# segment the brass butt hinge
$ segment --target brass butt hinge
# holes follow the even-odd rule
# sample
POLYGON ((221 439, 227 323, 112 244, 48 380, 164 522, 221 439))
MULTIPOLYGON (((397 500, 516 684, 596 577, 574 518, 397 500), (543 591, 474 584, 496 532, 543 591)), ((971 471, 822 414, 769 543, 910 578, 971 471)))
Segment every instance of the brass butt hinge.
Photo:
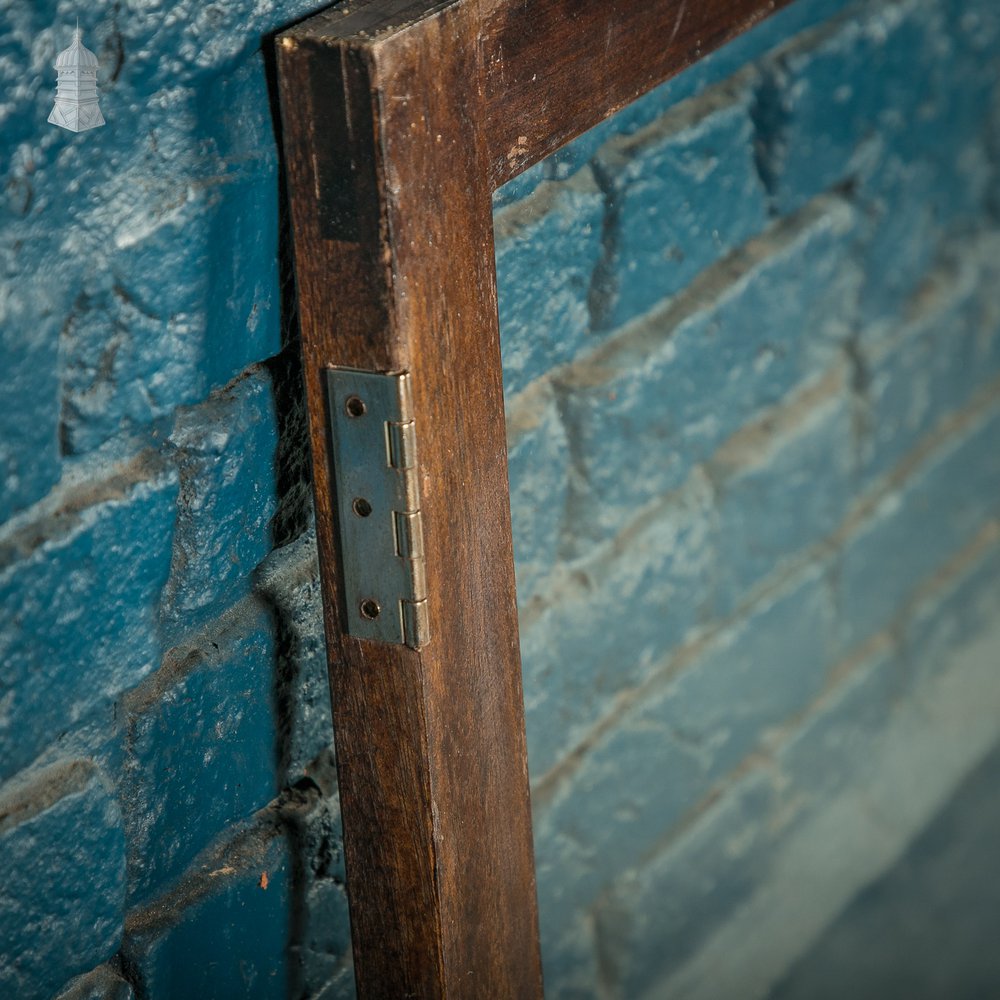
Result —
POLYGON ((375 373, 337 367, 326 369, 332 447, 333 475, 338 522, 347 633, 355 637, 408 645, 416 650, 429 639, 423 537, 417 469, 417 438, 412 414, 410 373, 375 373))

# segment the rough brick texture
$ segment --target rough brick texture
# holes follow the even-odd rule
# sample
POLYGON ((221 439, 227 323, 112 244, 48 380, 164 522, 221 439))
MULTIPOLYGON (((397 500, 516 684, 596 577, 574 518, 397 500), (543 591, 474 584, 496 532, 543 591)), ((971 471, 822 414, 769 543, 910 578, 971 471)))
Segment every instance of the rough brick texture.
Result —
POLYGON ((3 757, 4 777, 29 763, 62 731, 101 711, 108 726, 116 697, 156 668, 161 653, 156 630, 156 601, 167 576, 177 477, 153 473, 153 477, 137 484, 124 497, 93 504, 54 528, 53 536, 32 546, 30 553, 8 565, 0 579, 0 602, 10 616, 0 637, 0 657, 5 697, 4 727, 10 738, 3 757))
POLYGON ((281 247, 276 128, 264 57, 269 33, 316 9, 308 0, 141 8, 107 1, 80 11, 85 44, 97 53, 104 128, 74 135, 46 124, 54 89, 53 58, 70 42, 74 18, 55 3, 6 6, 0 14, 0 352, 6 374, 5 405, 0 420, 0 868, 0 994, 31 1000, 168 1000, 172 997, 348 997, 353 986, 315 546, 309 527, 308 449, 302 417, 301 376, 281 247))
POLYGON ((594 160, 609 203, 604 256, 596 276, 591 301, 596 326, 618 326, 683 288, 702 270, 764 229, 767 213, 764 187, 753 165, 753 130, 750 115, 751 90, 740 81, 730 89, 716 88, 695 110, 687 103, 633 135, 608 142, 594 160), (710 186, 714 196, 707 202, 700 194, 710 186))
POLYGON ((611 535, 639 507, 681 483, 694 467, 761 410, 780 401, 791 389, 832 362, 850 330, 845 311, 857 285, 857 272, 849 253, 853 219, 848 208, 838 201, 813 205, 702 274, 689 288, 622 330, 622 336, 555 379, 562 398, 570 455, 575 460, 568 504, 571 523, 563 547, 574 555, 595 538, 611 535), (634 454, 641 457, 641 475, 623 475, 621 438, 636 442, 634 454))
MULTIPOLYGON (((1000 605, 1000 188, 1000 18, 991 0, 798 0, 497 192, 495 226, 514 530, 547 994, 553 997, 762 996, 865 881, 893 859, 1000 734, 994 624, 1000 605)), ((106 128, 74 136, 47 125, 55 53, 70 41, 69 15, 54 3, 8 5, 0 14, 0 345, 8 398, 0 418, 0 994, 32 1000, 171 1000, 174 996, 345 999, 354 990, 297 348, 283 267, 275 126, 261 46, 265 34, 317 8, 310 0, 155 8, 101 1, 84 12, 85 41, 98 55, 106 128)))
POLYGON ((763 996, 862 885, 899 854, 988 747, 999 740, 996 617, 1000 609, 1000 334, 997 110, 1000 106, 1000 17, 986 0, 884 0, 866 4, 799 2, 574 142, 496 197, 496 221, 512 501, 544 963, 548 996, 633 998, 763 996), (565 303, 573 331, 553 344, 552 323, 532 321, 555 301, 565 303), (573 234, 572 208, 577 211, 577 252, 560 240, 550 264, 541 249, 542 233, 573 234))
POLYGON ((124 832, 121 812, 106 778, 91 759, 66 759, 19 782, 12 782, 0 799, 0 850, 3 890, 0 900, 0 947, 5 958, 0 969, 0 987, 5 996, 41 996, 54 994, 66 980, 112 957, 121 942, 125 884, 124 832))

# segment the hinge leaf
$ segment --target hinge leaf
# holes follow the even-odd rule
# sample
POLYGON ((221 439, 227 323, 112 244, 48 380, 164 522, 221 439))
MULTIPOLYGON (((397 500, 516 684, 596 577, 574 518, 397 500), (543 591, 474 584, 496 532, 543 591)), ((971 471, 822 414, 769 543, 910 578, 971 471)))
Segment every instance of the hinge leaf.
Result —
POLYGON ((327 371, 328 408, 332 446, 332 470, 337 512, 343 582, 345 632, 360 638, 404 644, 418 649, 429 637, 422 519, 417 471, 417 435, 412 413, 410 373, 375 373, 331 366, 327 371))

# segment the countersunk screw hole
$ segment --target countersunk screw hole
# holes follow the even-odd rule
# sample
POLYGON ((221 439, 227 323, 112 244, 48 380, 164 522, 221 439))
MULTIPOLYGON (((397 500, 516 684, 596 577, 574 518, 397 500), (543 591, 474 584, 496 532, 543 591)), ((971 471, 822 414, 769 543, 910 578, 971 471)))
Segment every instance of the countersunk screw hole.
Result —
POLYGON ((379 615, 381 610, 378 602, 373 599, 364 599, 360 605, 360 613, 365 619, 372 620, 376 619, 379 615))
POLYGON ((355 418, 360 417, 366 413, 366 405, 362 399, 355 395, 351 395, 345 402, 345 410, 348 416, 355 418))
POLYGON ((372 505, 364 498, 358 498, 354 499, 352 506, 354 513, 358 516, 364 518, 368 517, 372 512, 372 505))

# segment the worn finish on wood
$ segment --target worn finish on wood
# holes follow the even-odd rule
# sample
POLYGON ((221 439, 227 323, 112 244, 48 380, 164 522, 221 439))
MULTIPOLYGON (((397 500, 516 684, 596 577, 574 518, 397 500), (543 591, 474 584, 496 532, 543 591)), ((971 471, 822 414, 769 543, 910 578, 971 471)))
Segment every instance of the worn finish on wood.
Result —
POLYGON ((484 65, 482 80, 487 115, 484 126, 491 158, 492 181, 497 187, 766 16, 790 0, 617 0, 528 0, 524 2, 496 2, 483 18, 480 41, 484 65))
POLYGON ((479 0, 357 0, 304 22, 281 36, 278 45, 283 135, 290 194, 312 445, 317 519, 358 988, 361 997, 539 997, 541 981, 513 567, 490 197, 495 187, 776 7, 760 0, 650 0, 479 0), (349 637, 344 630, 323 370, 330 365, 412 373, 424 529, 431 641, 418 651, 349 637))
POLYGON ((372 138, 372 100, 361 99, 348 115, 347 94, 364 94, 370 86, 368 69, 360 55, 303 45, 280 53, 284 95, 294 94, 297 114, 284 113, 284 136, 295 232, 297 281, 313 454, 317 528, 340 779, 359 991, 363 995, 438 996, 442 987, 438 909, 421 660, 408 648, 354 640, 342 630, 333 497, 322 372, 331 362, 375 371, 400 369, 405 363, 391 334, 388 273, 381 259, 381 209, 372 138), (363 168, 351 171, 354 155, 363 168))

